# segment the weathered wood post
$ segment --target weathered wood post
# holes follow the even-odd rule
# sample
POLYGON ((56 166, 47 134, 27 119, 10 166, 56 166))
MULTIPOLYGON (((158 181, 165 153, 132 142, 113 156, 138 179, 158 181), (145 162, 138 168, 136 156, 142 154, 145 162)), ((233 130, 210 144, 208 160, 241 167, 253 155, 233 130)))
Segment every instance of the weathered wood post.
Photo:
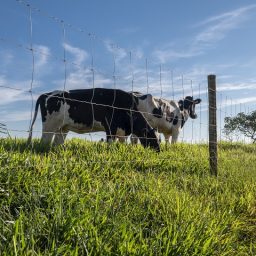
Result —
POLYGON ((217 114, 216 99, 216 76, 214 75, 208 75, 208 91, 209 111, 209 155, 210 173, 213 175, 217 176, 218 170, 218 163, 217 144, 217 119, 216 112, 217 114))

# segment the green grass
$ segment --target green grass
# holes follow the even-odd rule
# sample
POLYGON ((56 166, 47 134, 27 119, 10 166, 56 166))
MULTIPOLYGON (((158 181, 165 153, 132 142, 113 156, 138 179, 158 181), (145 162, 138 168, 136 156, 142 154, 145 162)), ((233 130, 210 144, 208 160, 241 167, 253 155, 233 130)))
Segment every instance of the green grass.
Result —
POLYGON ((208 149, 206 145, 193 145, 179 144, 169 146, 167 150, 163 147, 159 154, 139 146, 85 142, 80 140, 68 141, 65 146, 51 149, 42 148, 36 140, 33 149, 27 147, 24 140, 2 140, 0 146, 0 255, 204 255, 256 255, 256 145, 228 144, 221 144, 219 148, 219 173, 218 178, 209 175, 208 158, 208 149))

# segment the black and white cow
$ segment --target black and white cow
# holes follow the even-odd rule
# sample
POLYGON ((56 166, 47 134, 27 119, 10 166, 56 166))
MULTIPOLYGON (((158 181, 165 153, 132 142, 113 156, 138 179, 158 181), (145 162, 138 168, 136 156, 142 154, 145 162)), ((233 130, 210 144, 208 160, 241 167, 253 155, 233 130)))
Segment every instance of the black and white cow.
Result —
POLYGON ((42 120, 42 133, 41 142, 51 144, 53 139, 53 144, 63 144, 67 134, 70 131, 81 133, 101 131, 106 131, 107 137, 107 141, 111 141, 117 136, 127 136, 132 133, 140 138, 141 143, 144 147, 148 146, 158 151, 160 150, 159 142, 157 138, 155 130, 150 126, 142 114, 137 110, 138 98, 129 93, 121 90, 113 89, 93 88, 95 89, 84 89, 65 91, 55 91, 40 95, 36 102, 35 111, 29 134, 28 143, 31 143, 33 126, 37 116, 38 108, 40 105, 42 120))
MULTIPOLYGON (((195 106, 201 102, 201 99, 196 99, 194 100, 192 96, 188 96, 181 100, 177 101, 170 100, 166 100, 161 98, 154 97, 150 94, 146 94, 144 95, 138 92, 133 92, 132 94, 139 98, 138 108, 152 127, 158 130, 159 133, 163 133, 165 138, 166 142, 169 142, 171 136, 172 137, 171 142, 176 143, 178 139, 179 134, 188 118, 196 119, 195 106)), ((137 141, 136 137, 132 136, 131 139, 132 143, 136 143, 137 141)))

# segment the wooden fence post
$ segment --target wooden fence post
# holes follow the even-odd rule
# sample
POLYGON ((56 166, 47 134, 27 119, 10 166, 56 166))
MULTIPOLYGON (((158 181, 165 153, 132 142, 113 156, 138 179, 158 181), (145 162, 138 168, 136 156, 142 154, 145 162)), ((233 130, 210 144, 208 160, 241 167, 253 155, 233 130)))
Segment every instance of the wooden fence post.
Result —
POLYGON ((217 119, 216 112, 217 114, 216 101, 216 76, 214 75, 208 75, 208 90, 209 110, 209 153, 210 173, 213 175, 217 176, 218 170, 218 163, 217 144, 217 119))

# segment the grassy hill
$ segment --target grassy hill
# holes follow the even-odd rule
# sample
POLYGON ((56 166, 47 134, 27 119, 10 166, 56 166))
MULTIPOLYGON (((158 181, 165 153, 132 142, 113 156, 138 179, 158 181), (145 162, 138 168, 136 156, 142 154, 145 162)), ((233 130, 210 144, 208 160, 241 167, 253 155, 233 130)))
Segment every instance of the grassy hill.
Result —
POLYGON ((167 150, 163 147, 159 154, 139 146, 87 142, 79 140, 68 141, 65 146, 46 151, 35 140, 33 149, 27 148, 24 140, 1 140, 0 144, 0 255, 256 255, 256 145, 228 144, 221 144, 219 148, 219 174, 218 179, 209 175, 208 158, 208 149, 206 145, 189 145, 183 144, 171 145, 167 150))

